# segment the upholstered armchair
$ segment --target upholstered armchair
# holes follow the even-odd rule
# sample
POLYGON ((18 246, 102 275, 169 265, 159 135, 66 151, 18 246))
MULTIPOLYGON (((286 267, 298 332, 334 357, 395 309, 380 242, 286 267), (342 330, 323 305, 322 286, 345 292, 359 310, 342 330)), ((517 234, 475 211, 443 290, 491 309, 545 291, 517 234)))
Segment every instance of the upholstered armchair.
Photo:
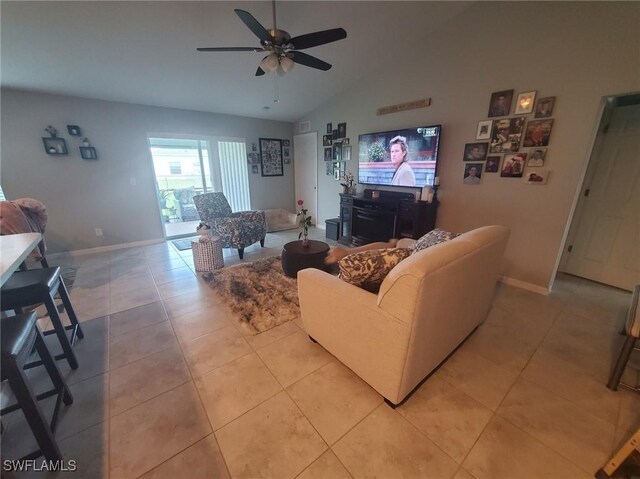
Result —
POLYGON ((193 197, 194 202, 201 221, 211 226, 212 234, 221 238, 223 248, 237 248, 240 259, 243 259, 245 247, 259 241, 263 248, 266 235, 266 221, 264 211, 246 211, 233 213, 229 204, 223 193, 205 193, 193 197))

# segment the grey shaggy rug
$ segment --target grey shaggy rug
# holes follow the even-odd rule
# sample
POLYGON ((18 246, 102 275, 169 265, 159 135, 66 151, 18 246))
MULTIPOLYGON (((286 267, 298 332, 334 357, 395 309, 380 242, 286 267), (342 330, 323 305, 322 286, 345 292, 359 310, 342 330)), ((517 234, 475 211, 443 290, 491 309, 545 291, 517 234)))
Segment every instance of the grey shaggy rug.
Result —
POLYGON ((210 287, 220 294, 222 298, 232 311, 238 315, 254 334, 263 332, 299 317, 300 313, 297 291, 297 281, 284 275, 282 269, 280 256, 276 256, 255 261, 250 263, 232 266, 216 272, 207 278, 210 287))

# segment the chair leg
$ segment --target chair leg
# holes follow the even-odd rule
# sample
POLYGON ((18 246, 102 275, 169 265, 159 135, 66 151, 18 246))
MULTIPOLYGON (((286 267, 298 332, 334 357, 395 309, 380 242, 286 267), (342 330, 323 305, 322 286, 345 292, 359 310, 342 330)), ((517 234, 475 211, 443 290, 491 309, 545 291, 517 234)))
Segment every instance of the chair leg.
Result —
POLYGON ((239 259, 240 258, 242 261, 244 253, 244 248, 238 248, 239 259))
POLYGON ((60 357, 65 357, 72 369, 78 369, 78 363, 66 333, 66 330, 58 314, 56 305, 54 299, 53 294, 49 294, 45 299, 45 305, 49 314, 51 321, 62 348, 64 354, 60 357))
POLYGON ((615 392, 619 385, 621 378, 630 356, 635 346, 636 338, 632 336, 627 336, 613 370, 610 376, 609 382, 607 383, 607 387, 615 392))
POLYGON ((65 285, 60 277, 60 283, 58 289, 59 294, 68 316, 73 327, 72 332, 73 330, 71 342, 73 345, 74 333, 78 338, 83 339, 84 335, 74 310, 71 304, 69 296, 65 285))
POLYGON ((261 248, 262 247, 264 247, 265 242, 265 238, 262 238, 260 241, 261 248))
POLYGON ((15 365, 8 379, 11 388, 19 404, 40 448, 46 459, 53 461, 62 460, 62 455, 56 443, 52 432, 39 406, 22 370, 19 366, 15 365))
POLYGON ((36 349, 51 380, 56 390, 63 392, 63 401, 65 405, 71 405, 73 402, 73 398, 70 391, 59 370, 55 363, 55 361, 47 347, 43 337, 37 325, 36 326, 36 333, 37 335, 35 345, 36 349))

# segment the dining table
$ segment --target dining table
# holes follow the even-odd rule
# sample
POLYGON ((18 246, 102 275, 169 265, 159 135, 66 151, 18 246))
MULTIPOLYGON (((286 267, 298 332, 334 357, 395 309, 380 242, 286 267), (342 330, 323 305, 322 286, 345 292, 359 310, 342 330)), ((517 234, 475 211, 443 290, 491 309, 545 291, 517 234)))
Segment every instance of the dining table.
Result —
POLYGON ((25 260, 42 239, 41 233, 23 233, 21 234, 13 234, 0 236, 0 285, 1 287, 18 268, 21 263, 25 260))

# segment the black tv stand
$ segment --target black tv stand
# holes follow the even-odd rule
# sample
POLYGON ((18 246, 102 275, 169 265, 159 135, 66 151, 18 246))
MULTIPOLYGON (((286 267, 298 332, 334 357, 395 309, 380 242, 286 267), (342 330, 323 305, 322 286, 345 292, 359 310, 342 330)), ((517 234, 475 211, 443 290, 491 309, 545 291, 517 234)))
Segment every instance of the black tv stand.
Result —
POLYGON ((417 239, 435 228, 437 209, 439 204, 437 200, 431 203, 416 200, 414 193, 366 189, 361 196, 353 196, 340 194, 340 228, 339 243, 358 246, 378 241, 387 241, 392 238, 410 238, 417 239))

